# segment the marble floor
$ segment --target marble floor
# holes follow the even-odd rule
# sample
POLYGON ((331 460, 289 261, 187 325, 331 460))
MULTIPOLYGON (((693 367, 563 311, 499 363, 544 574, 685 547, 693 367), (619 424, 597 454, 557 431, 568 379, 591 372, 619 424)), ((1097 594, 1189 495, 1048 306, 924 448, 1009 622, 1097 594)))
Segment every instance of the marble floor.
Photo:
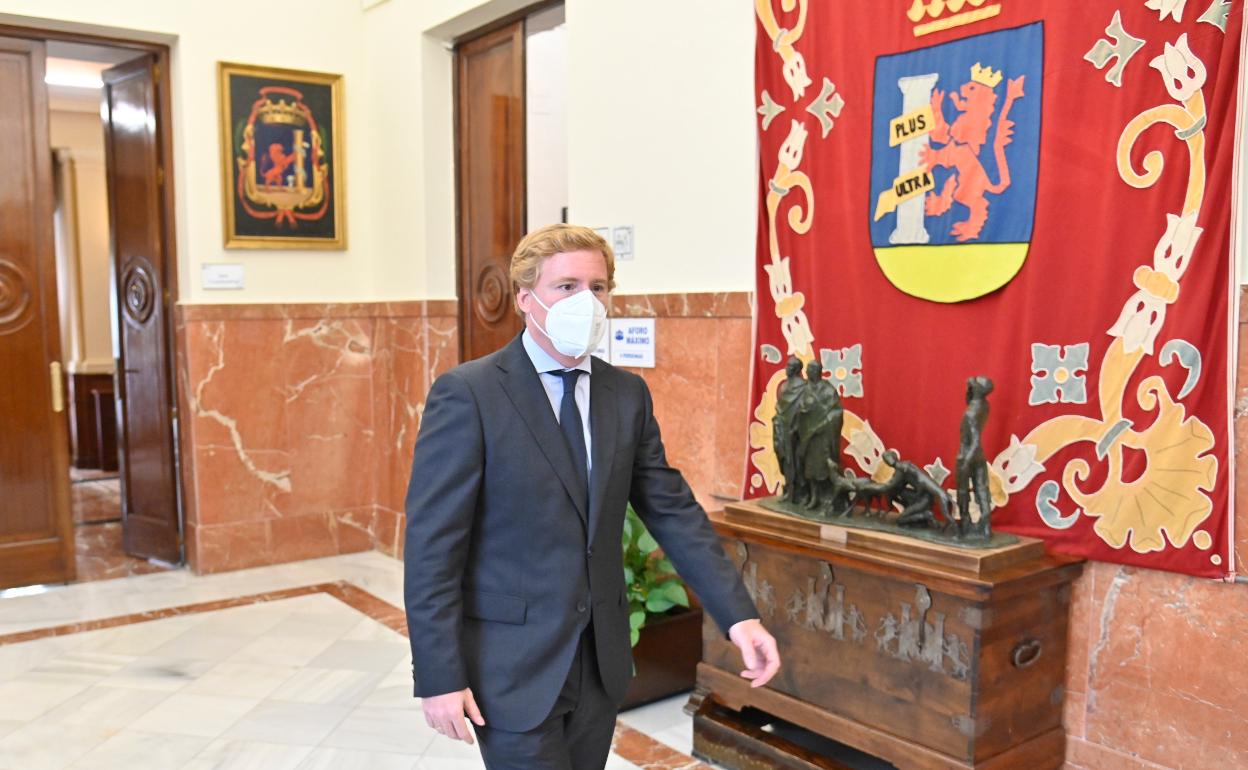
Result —
POLYGON ((99 471, 80 471, 72 468, 70 490, 71 506, 74 524, 84 524, 117 521, 121 520, 121 501, 120 478, 114 473, 110 475, 99 471))
MULTIPOLYGON (((444 770, 483 767, 475 748, 444 738, 427 727, 411 694, 410 659, 401 607, 402 563, 378 553, 363 553, 208 576, 178 570, 48 588, 0 592, 0 770, 188 768, 279 770, 286 768, 444 770)), ((690 719, 682 713, 683 695, 620 715, 609 769, 706 767, 690 757, 690 719)))
POLYGON ((83 470, 71 468, 71 506, 74 525, 76 569, 76 582, 110 579, 149 573, 169 569, 168 565, 127 555, 122 548, 122 538, 120 480, 116 471, 83 470))
POLYGON ((104 523, 76 524, 74 530, 75 540, 76 582, 103 580, 169 570, 171 566, 158 562, 130 556, 124 552, 122 541, 122 524, 118 521, 104 523))

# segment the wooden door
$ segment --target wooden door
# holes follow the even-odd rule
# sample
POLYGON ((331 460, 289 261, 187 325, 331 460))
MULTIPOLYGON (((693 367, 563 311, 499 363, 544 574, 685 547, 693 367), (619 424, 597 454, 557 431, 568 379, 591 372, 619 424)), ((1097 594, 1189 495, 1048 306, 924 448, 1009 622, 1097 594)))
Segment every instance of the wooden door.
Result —
POLYGON ((460 44, 456 48, 456 112, 459 298, 461 361, 474 359, 502 347, 520 331, 522 324, 514 310, 513 293, 508 271, 511 252, 525 231, 525 142, 524 29, 522 20, 460 44))
POLYGON ((146 54, 105 71, 104 105, 108 188, 117 320, 117 374, 118 422, 124 549, 128 554, 176 563, 182 561, 182 541, 176 479, 174 424, 175 414, 170 331, 170 279, 166 249, 166 226, 161 188, 163 177, 156 57, 146 54))
POLYGON ((0 37, 0 152, 0 588, 72 580, 75 574, 73 531, 69 505, 68 440, 60 357, 52 217, 53 201, 46 90, 43 82, 45 49, 41 42, 0 37))

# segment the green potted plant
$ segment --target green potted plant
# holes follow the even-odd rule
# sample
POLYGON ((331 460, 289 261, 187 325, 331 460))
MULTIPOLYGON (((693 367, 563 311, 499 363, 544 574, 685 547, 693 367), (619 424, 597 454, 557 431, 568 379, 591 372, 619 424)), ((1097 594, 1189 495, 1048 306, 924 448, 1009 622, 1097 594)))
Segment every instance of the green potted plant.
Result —
POLYGON ((701 609, 692 605, 683 581, 630 504, 626 512, 622 543, 635 671, 623 708, 630 708, 693 688, 697 662, 701 656, 701 609))

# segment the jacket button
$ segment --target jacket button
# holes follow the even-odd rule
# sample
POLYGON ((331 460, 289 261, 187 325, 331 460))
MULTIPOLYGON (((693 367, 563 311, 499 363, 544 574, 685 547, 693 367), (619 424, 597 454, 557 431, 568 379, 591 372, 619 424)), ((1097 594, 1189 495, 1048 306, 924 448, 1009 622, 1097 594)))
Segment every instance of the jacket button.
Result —
POLYGON ((592 547, 588 547, 586 552, 587 558, 592 558, 594 551, 592 547))
POLYGON ((577 604, 577 613, 583 613, 587 611, 587 605, 583 602, 577 604))

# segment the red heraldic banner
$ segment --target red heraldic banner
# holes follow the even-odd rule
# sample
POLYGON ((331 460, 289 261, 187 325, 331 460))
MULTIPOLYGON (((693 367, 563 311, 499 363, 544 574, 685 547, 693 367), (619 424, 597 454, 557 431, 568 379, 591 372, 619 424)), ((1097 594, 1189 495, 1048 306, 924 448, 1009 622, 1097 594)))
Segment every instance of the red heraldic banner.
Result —
POLYGON ((986 375, 994 384, 984 436, 995 529, 1044 538, 1058 552, 1203 576, 1225 577, 1232 572, 1231 359, 1236 287, 1232 243, 1243 3, 1229 0, 757 0, 756 92, 761 156, 756 331, 747 497, 774 495, 783 484, 771 434, 777 394, 789 357, 818 362, 843 399, 843 467, 881 481, 893 471, 881 458, 888 448, 924 468, 951 493, 969 377, 986 375))

